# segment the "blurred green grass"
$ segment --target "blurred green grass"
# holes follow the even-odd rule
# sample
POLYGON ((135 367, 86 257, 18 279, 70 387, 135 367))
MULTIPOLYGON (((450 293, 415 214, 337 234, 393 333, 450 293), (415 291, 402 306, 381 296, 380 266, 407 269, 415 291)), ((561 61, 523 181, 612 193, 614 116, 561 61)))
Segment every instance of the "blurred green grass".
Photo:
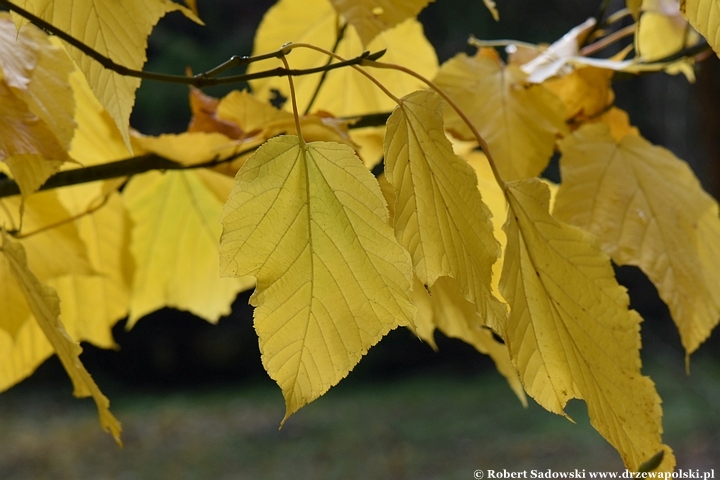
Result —
MULTIPOLYGON (((543 410, 531 401, 525 410, 498 374, 489 372, 474 376, 457 376, 433 373, 379 381, 345 381, 289 419, 281 430, 277 429, 285 411, 282 396, 271 380, 230 387, 206 387, 192 390, 121 393, 121 386, 99 380, 112 401, 112 410, 123 424, 125 448, 118 450, 111 438, 100 430, 93 402, 72 399, 68 387, 42 388, 31 383, 22 384, 0 396, 0 479, 19 479, 470 479, 475 469, 623 470, 618 454, 589 426, 584 403, 574 400, 567 408, 577 425, 543 410)), ((686 375, 680 362, 658 359, 647 362, 644 373, 652 375, 664 400, 665 441, 675 449, 679 467, 707 469, 717 466, 720 458, 720 366, 708 356, 693 361, 691 377, 686 375)))

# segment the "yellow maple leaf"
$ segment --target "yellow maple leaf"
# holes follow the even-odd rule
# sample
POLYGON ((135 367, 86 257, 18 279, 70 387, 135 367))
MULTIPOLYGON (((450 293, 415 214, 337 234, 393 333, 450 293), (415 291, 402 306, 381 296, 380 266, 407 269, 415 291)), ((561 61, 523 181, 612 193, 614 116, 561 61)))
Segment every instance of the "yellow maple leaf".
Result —
MULTIPOLYGON (((281 0, 267 12, 256 33, 253 54, 260 54, 276 50, 288 42, 305 42, 331 50, 337 38, 337 14, 328 0, 281 0)), ((433 48, 424 36, 421 24, 415 20, 410 19, 380 34, 368 45, 364 46, 354 27, 348 26, 336 50, 337 54, 345 58, 351 58, 361 54, 366 50, 374 52, 387 49, 382 61, 403 65, 428 78, 434 76, 437 70, 437 59, 433 48)), ((313 106, 312 111, 324 110, 338 117, 343 117, 388 111, 395 106, 393 100, 389 98, 365 77, 351 68, 342 68, 328 73, 313 106)), ((396 96, 402 96, 425 86, 420 81, 404 73, 389 69, 371 71, 373 75, 396 96)), ((294 49, 287 59, 292 68, 311 68, 325 65, 329 59, 315 50, 303 49, 294 49)), ((294 77, 300 113, 305 111, 320 81, 321 74, 294 77)), ((273 88, 289 98, 289 90, 287 78, 267 78, 250 82, 255 95, 262 100, 270 100, 273 88)), ((278 59, 252 63, 248 68, 249 73, 282 66, 278 59)))
POLYGON ((367 168, 371 170, 383 160, 383 145, 385 133, 385 129, 383 125, 382 127, 369 127, 357 128, 350 130, 349 134, 351 139, 357 146, 356 151, 365 164, 367 168))
POLYGON ((35 320, 31 315, 30 309, 23 293, 9 269, 9 265, 5 259, 5 255, 0 255, 0 273, 4 282, 12 282, 17 291, 18 295, 11 298, 3 296, 3 301, 8 300, 14 304, 3 303, 5 312, 10 308, 17 308, 20 302, 25 310, 25 321, 14 336, 0 328, 0 392, 5 391, 31 375, 37 368, 41 364, 54 353, 53 348, 35 320))
MULTIPOLYGON (((495 51, 482 49, 473 58, 461 53, 443 64, 434 82, 448 94, 461 107, 487 143, 504 180, 512 180, 538 176, 546 167, 553 152, 556 136, 567 131, 565 123, 565 108, 559 99, 542 85, 528 85, 525 81, 526 75, 515 65, 503 66, 495 51)), ((451 108, 445 110, 447 128, 460 138, 467 139, 474 138, 468 127, 451 108)))
MULTIPOLYGON (((251 94, 245 91, 233 91, 220 100, 217 110, 218 118, 238 124, 248 135, 253 134, 263 140, 283 133, 297 134, 293 113, 278 109, 267 103, 259 100, 251 94)), ((326 115, 317 114, 315 115, 304 115, 299 118, 303 137, 306 142, 319 141, 328 141, 349 144, 352 148, 354 146, 347 129, 348 122, 326 115)))
MULTIPOLYGON (((127 313, 129 283, 132 263, 128 250, 128 220, 118 196, 114 194, 101 209, 76 221, 80 238, 87 245, 88 255, 94 274, 73 273, 47 279, 45 283, 56 290, 61 300, 63 324, 70 337, 76 341, 88 341, 100 347, 110 348, 115 346, 111 330, 112 325, 127 313)), ((55 351, 43 333, 32 313, 25 297, 4 256, 0 255, 0 296, 4 314, 0 331, 0 391, 11 387, 28 376, 55 351), (18 323, 13 329, 12 322, 18 323)), ((86 198, 99 192, 89 192, 97 184, 91 184, 57 191, 69 213, 75 214, 87 211, 86 198)), ((27 244, 31 239, 26 239, 19 242, 27 244)), ((33 201, 37 194, 30 197, 33 201)))
MULTIPOLYGON (((49 0, 18 0, 16 4, 67 33, 121 66, 140 71, 146 60, 147 39, 157 21, 168 12, 179 10, 196 22, 202 23, 188 8, 168 0, 126 0, 122 2, 108 2, 101 0, 84 0, 72 2, 72 7, 49 0)), ((121 75, 103 67, 97 62, 73 47, 68 47, 68 53, 85 75, 93 91, 116 123, 125 142, 129 147, 128 125, 136 91, 140 84, 140 79, 121 75)), ((18 18, 16 24, 25 21, 18 18)))
POLYGON ((450 276, 456 279, 466 297, 476 305, 478 313, 484 321, 494 324, 506 315, 503 305, 493 297, 490 288, 491 269, 499 255, 498 242, 493 238, 489 211, 483 202, 478 188, 475 172, 465 161, 454 153, 450 142, 445 136, 442 126, 442 101, 440 95, 430 91, 418 91, 404 97, 388 121, 384 147, 386 176, 395 189, 395 210, 394 225, 397 238, 412 256, 416 275, 425 285, 432 286, 438 277, 450 276))
POLYGON ((19 186, 22 193, 26 196, 35 191, 54 173, 59 169, 62 163, 69 158, 66 151, 47 125, 31 112, 26 103, 19 99, 10 88, 0 78, 0 157, 8 166, 19 186))
POLYGON ((363 43, 367 45, 381 32, 401 23, 406 19, 416 17, 421 10, 428 4, 431 0, 413 0, 409 1, 401 0, 330 0, 333 6, 357 31, 363 43))
MULTIPOLYGON (((39 232, 21 240, 24 247, 30 254, 30 266, 43 281, 56 277, 71 274, 92 274, 93 270, 88 259, 85 246, 79 236, 77 228, 71 223, 66 223, 70 215, 59 200, 55 191, 38 192, 26 198, 24 202, 24 213, 21 233, 39 232), (48 225, 57 225, 48 229, 48 225)), ((0 321, 0 329, 9 333, 12 337, 16 337, 20 329, 29 317, 30 311, 27 302, 23 301, 19 286, 13 281, 9 266, 0 259, 0 297, 5 310, 0 321)), ((20 227, 19 212, 23 200, 18 196, 0 199, 0 226, 6 229, 20 227)))
POLYGON ((593 119, 597 122, 603 123, 608 126, 611 136, 619 143, 625 135, 638 135, 640 134, 638 129, 630 124, 629 115, 623 110, 614 106, 595 119, 593 119))
POLYGON ((238 293, 252 286, 252 280, 248 278, 237 279, 220 278, 217 247, 222 227, 218 219, 233 183, 227 176, 208 171, 186 171, 150 172, 133 178, 123 192, 123 197, 133 223, 131 249, 136 265, 132 288, 128 326, 133 326, 142 316, 166 306, 189 311, 200 317, 212 322, 230 313, 230 305, 238 293))
POLYGON ((81 239, 85 245, 94 275, 73 274, 50 279, 46 282, 57 291, 63 306, 63 321, 66 329, 73 339, 87 341, 104 348, 116 346, 110 328, 128 313, 129 291, 134 268, 134 263, 129 250, 130 236, 130 220, 118 193, 114 192, 105 197, 101 184, 93 183, 59 190, 58 194, 61 201, 71 214, 79 217, 75 222, 81 239), (94 205, 87 199, 103 200, 102 207, 91 213, 87 213, 94 205))
POLYGON ((535 178, 509 184, 507 190, 510 209, 505 228, 508 240, 500 289, 512 309, 503 336, 527 392, 549 411, 563 415, 567 401, 574 398, 586 400, 590 422, 619 452, 627 468, 633 471, 662 449, 666 452, 660 470, 672 470, 675 464, 671 449, 661 442, 662 429, 660 399, 651 380, 641 374, 639 325, 642 319, 636 312, 628 309, 629 300, 625 289, 617 284, 609 258, 603 253, 590 233, 557 221, 548 213, 550 195, 547 186, 535 178))
MULTIPOLYGON (((72 88, 76 106, 75 119, 77 126, 70 148, 70 156, 82 166, 97 165, 131 157, 131 153, 114 121, 93 93, 82 72, 76 70, 70 74, 69 81, 72 88)), ((79 165, 71 162, 65 165, 72 168, 79 165)))
POLYGON ((221 159, 232 155, 243 148, 242 142, 234 141, 220 133, 192 132, 185 132, 180 134, 163 134, 155 137, 133 134, 132 141, 135 146, 134 150, 136 154, 151 152, 184 165, 201 164, 216 159, 221 159))
POLYGON ((436 348, 433 337, 433 332, 436 327, 445 335, 452 338, 457 338, 471 345, 478 351, 491 357, 495 363, 497 369, 506 379, 511 388, 523 405, 527 407, 527 401, 524 390, 514 366, 512 363, 506 346, 495 339, 490 329, 479 327, 482 323, 482 319, 478 318, 474 304, 467 301, 464 297, 455 280, 450 277, 440 277, 430 289, 430 296, 418 279, 415 283, 414 297, 418 312, 416 320, 418 336, 436 348))
POLYGON ((88 274, 94 273, 88 261, 86 248, 79 236, 76 226, 67 220, 72 216, 59 200, 57 191, 45 191, 35 193, 24 200, 17 196, 0 199, 3 208, 0 208, 0 224, 7 228, 20 226, 19 212, 21 203, 24 203, 24 210, 21 233, 28 236, 22 240, 23 247, 27 250, 31 269, 43 282, 50 278, 73 273, 88 274))
MULTIPOLYGON (((2 319, 0 322, 0 333, 7 336, 8 343, 7 348, 0 351, 5 352, 13 349, 13 340, 17 340, 19 333, 31 314, 29 306, 22 290, 15 280, 9 264, 4 255, 0 255, 0 305, 2 305, 3 311, 2 319)), ((0 379, 0 386, 6 383, 11 384, 0 379)), ((0 359, 0 364, 4 363, 0 359)), ((0 374, 0 378, 5 377, 0 374)))
POLYGON ((717 203, 705 192, 688 166, 667 150, 653 145, 639 135, 627 135, 617 141, 604 124, 585 126, 561 142, 562 157, 561 161, 562 181, 555 212, 558 217, 589 230, 599 237, 604 250, 620 265, 634 265, 640 267, 655 285, 661 298, 665 301, 680 332, 683 345, 689 356, 708 337, 720 318, 720 296, 717 292, 715 261, 709 262, 701 254, 702 245, 720 245, 720 220, 707 213, 717 209, 717 203))
MULTIPOLYGON (((482 152, 475 150, 461 154, 461 155, 475 171, 478 181, 478 188, 482 195, 483 201, 488 207, 491 213, 491 220, 493 228, 493 235, 499 243, 501 252, 503 252, 507 243, 505 233, 502 227, 507 217, 507 203, 502 189, 497 183, 490 166, 486 157, 482 152)), ((504 302, 504 300, 499 290, 499 284, 504 258, 502 253, 492 267, 492 278, 491 282, 492 292, 495 297, 504 302)), ((487 326, 497 330, 498 326, 492 323, 487 326)))
POLYGON ((10 14, 0 12, 0 68, 7 83, 18 97, 28 105, 28 109, 49 128, 62 147, 67 150, 75 128, 73 118, 75 106, 68 78, 75 67, 63 48, 52 43, 50 38, 34 25, 26 25, 18 31, 13 23, 10 14))
POLYGON ((388 212, 376 180, 347 145, 325 142, 304 143, 296 136, 283 136, 270 139, 249 159, 238 173, 235 186, 222 215, 223 233, 220 245, 221 269, 224 275, 251 275, 257 278, 257 288, 250 301, 255 307, 255 324, 265 369, 282 389, 286 403, 286 419, 301 407, 319 397, 348 374, 364 354, 388 332, 398 326, 411 324, 416 311, 409 298, 412 287, 411 262, 408 254, 397 242, 388 223, 388 212))
POLYGON ((646 62, 656 61, 677 53, 684 48, 698 42, 698 36, 696 32, 689 32, 687 21, 681 14, 677 0, 643 0, 641 14, 636 25, 635 46, 636 51, 641 59, 646 62))
POLYGON ((569 74, 547 80, 542 84, 560 98, 566 108, 566 118, 574 123, 581 123, 598 115, 612 105, 615 97, 611 85, 611 80, 614 73, 612 70, 599 68, 591 66, 578 66, 569 74))
POLYGON ((0 250, 6 259, 12 273, 24 294, 31 310, 40 328, 52 346, 73 383, 75 397, 87 397, 92 396, 97 406, 100 422, 103 429, 112 435, 118 444, 122 445, 120 438, 121 428, 120 424, 109 410, 109 401, 102 393, 79 359, 82 349, 79 344, 70 338, 59 318, 60 312, 60 301, 55 291, 51 288, 41 283, 28 267, 25 250, 19 243, 11 241, 3 230, 3 238, 0 250))
POLYGON ((695 29, 707 39, 709 45, 712 47, 716 54, 720 55, 720 5, 714 0, 680 0, 680 11, 695 29))
POLYGON ((642 5, 643 0, 626 0, 626 6, 630 11, 634 18, 636 19, 639 17, 641 5, 642 5))

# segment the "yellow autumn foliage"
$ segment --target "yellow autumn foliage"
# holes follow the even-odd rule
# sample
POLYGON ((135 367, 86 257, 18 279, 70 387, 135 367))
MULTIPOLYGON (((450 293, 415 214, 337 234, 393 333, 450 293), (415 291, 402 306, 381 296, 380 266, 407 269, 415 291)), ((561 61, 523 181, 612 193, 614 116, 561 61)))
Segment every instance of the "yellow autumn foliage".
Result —
POLYGON ((661 471, 672 470, 676 464, 671 449, 661 443, 661 416, 660 399, 651 380, 640 373, 640 315, 628 309, 629 299, 624 288, 617 284, 609 259, 600 249, 591 234, 557 221, 549 215, 549 190, 541 181, 530 179, 508 185, 509 214, 505 229, 508 239, 500 288, 511 309, 509 318, 502 334, 527 393, 549 411, 562 415, 567 401, 576 398, 586 400, 591 423, 620 453, 626 466, 633 471, 661 449, 665 451, 661 471))
POLYGON ((699 182, 687 165, 665 149, 653 145, 638 135, 628 135, 616 140, 604 124, 584 126, 560 144, 563 154, 561 166, 564 181, 561 185, 555 210, 556 215, 597 235, 604 250, 620 265, 634 265, 640 267, 655 285, 661 298, 667 303, 680 332, 683 345, 689 356, 708 337, 720 318, 720 296, 717 292, 718 271, 715 267, 717 262, 702 258, 701 250, 720 243, 717 233, 720 228, 720 220, 709 212, 717 212, 717 204, 701 187, 699 182))
MULTIPOLYGON (((525 81, 527 75, 514 65, 504 66, 494 51, 481 48, 473 58, 461 53, 442 65, 434 82, 460 105, 487 143, 504 180, 509 181, 537 176, 546 168, 552 154, 557 136, 566 132, 565 109, 560 100, 542 85, 528 85, 525 81)), ((455 135, 463 139, 474 139, 473 135, 469 128, 452 109, 446 108, 445 113, 446 127, 455 135)))
POLYGON ((395 192, 394 224, 397 237, 412 256, 415 273, 423 284, 431 287, 439 276, 455 277, 466 298, 475 304, 481 319, 489 325, 500 324, 506 313, 502 304, 493 297, 490 287, 491 269, 499 255, 498 243, 493 236, 489 210, 482 200, 474 170, 465 161, 454 153, 450 141, 446 138, 442 129, 442 100, 435 92, 419 91, 406 96, 389 119, 384 148, 388 181, 393 185, 395 192))
MULTIPOLYGON (((281 0, 267 12, 256 33, 253 54, 258 54, 276 50, 287 42, 308 43, 331 50, 337 38, 337 14, 328 0, 309 0, 302 2, 291 0, 281 0)), ((352 58, 366 51, 375 52, 386 49, 383 61, 403 65, 431 79, 437 71, 437 59, 433 48, 424 36, 421 24, 412 18, 380 34, 370 44, 364 45, 354 27, 348 26, 335 51, 341 57, 352 58)), ((328 111, 339 117, 353 116, 390 110, 394 107, 393 101, 380 91, 365 77, 352 69, 347 68, 329 72, 312 105, 311 111, 328 111)), ((417 79, 393 70, 372 72, 379 81, 397 96, 405 95, 424 86, 417 79)), ((298 77, 294 79, 300 113, 304 113, 320 81, 320 74, 298 77)), ((326 64, 327 58, 315 51, 303 48, 293 49, 288 58, 290 66, 297 69, 317 67, 326 64)), ((286 78, 269 78, 250 82, 254 93, 259 98, 266 101, 271 98, 271 90, 275 89, 289 98, 289 88, 286 78)), ((281 65, 278 59, 252 63, 248 69, 250 73, 276 67, 281 65)), ((291 109, 288 101, 285 108, 291 109)))
MULTIPOLYGON (((548 410, 563 415, 569 399, 585 400, 592 425, 618 450, 627 468, 635 471, 662 452, 661 471, 674 469, 673 451, 663 443, 660 400, 652 382, 641 373, 639 315, 628 308, 628 294, 615 280, 610 261, 639 266, 656 286, 676 322, 688 357, 708 338, 720 319, 719 209, 684 162, 644 139, 615 102, 612 84, 615 74, 664 70, 691 76, 701 45, 694 26, 718 52, 719 10, 711 0, 630 0, 617 16, 636 23, 613 33, 613 17, 591 18, 548 45, 509 45, 507 65, 480 39, 476 55, 457 54, 441 66, 416 17, 428 0, 281 0, 267 12, 255 37, 253 52, 265 60, 241 56, 195 77, 142 75, 190 85, 191 118, 186 132, 148 136, 128 128, 139 78, 124 73, 144 67, 148 35, 161 16, 176 10, 198 22, 196 2, 187 0, 187 8, 169 0, 75 0, 71 6, 52 0, 16 0, 12 14, 0 13, 0 296, 0 391, 13 386, 55 352, 70 376, 77 395, 94 397, 103 427, 119 442, 120 426, 109 410, 109 403, 80 362, 80 341, 113 348, 112 325, 127 315, 129 328, 148 313, 166 307, 185 309, 213 323, 228 312, 239 291, 255 287, 251 300, 264 368, 285 396, 285 419, 345 378, 368 350, 393 328, 405 325, 432 346, 436 329, 489 355, 523 404, 527 394, 548 410), (252 91, 233 91, 216 99, 199 88, 227 80, 225 67, 248 63, 249 76, 231 76, 230 81, 248 80, 252 91), (103 62, 25 22, 22 7, 84 44, 103 62), (563 180, 559 187, 539 178, 557 151, 563 180), (606 46, 632 34, 619 54, 602 59, 606 46), (322 50, 359 62, 354 67, 330 68, 338 59, 322 50), (312 68, 326 71, 289 77, 283 59, 291 70, 312 68), (382 63, 368 60, 363 52, 382 53, 382 63), (160 161, 164 171, 148 171, 160 161), (655 62, 681 52, 681 58, 655 62)), ((493 0, 482 3, 498 18, 493 0)))
MULTIPOLYGON (((52 0, 17 0, 16 4, 78 39, 100 54, 109 58, 117 64, 130 69, 141 70, 146 60, 147 38, 158 20, 167 13, 176 10, 183 12, 187 17, 201 23, 192 11, 170 0, 128 0, 121 3, 98 0, 85 0, 72 3, 72 9, 65 5, 58 5, 52 0)), ((85 75, 92 90, 116 123, 125 142, 129 146, 129 119, 135 97, 135 92, 140 85, 140 79, 122 75, 103 67, 97 62, 73 47, 68 47, 69 54, 85 75)), ((17 24, 25 23, 21 17, 15 16, 17 24)))
POLYGON ((79 357, 82 350, 79 344, 69 337, 60 320, 60 302, 56 292, 51 288, 41 284, 28 267, 25 250, 19 243, 11 241, 3 230, 0 251, 6 260, 12 275, 19 285, 32 312, 40 328, 60 359, 62 364, 72 381, 75 397, 88 397, 92 396, 97 406, 101 425, 107 432, 111 434, 118 444, 123 445, 120 439, 121 425, 109 410, 109 400, 104 396, 80 361, 79 357))
POLYGON ((255 307, 255 327, 259 337, 263 363, 268 373, 281 386, 286 402, 286 419, 301 407, 317 398, 347 375, 365 353, 389 331, 399 326, 411 325, 416 311, 409 298, 412 289, 410 256, 397 242, 387 221, 387 208, 377 183, 352 150, 345 145, 326 142, 306 143, 296 136, 284 136, 269 140, 249 159, 238 173, 235 186, 222 213, 223 232, 220 244, 221 270, 223 274, 237 276, 251 275, 257 279, 257 287, 250 301, 255 307))

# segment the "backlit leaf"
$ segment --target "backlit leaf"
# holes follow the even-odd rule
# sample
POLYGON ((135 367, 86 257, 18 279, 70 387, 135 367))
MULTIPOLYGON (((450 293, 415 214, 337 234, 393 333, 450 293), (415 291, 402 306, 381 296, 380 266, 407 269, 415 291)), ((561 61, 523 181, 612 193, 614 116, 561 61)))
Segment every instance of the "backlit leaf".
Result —
POLYGON ((230 156, 235 152, 243 149, 240 143, 232 140, 220 133, 191 132, 185 132, 180 134, 163 134, 157 137, 137 135, 133 135, 134 150, 136 154, 150 152, 185 165, 195 165, 230 156))
POLYGON ((688 166, 667 150, 653 145, 638 135, 629 135, 617 140, 611 136, 607 127, 601 124, 583 127, 560 143, 562 151, 561 168, 563 178, 555 211, 559 217, 590 231, 599 237, 603 248, 619 265, 634 265, 640 267, 655 285, 661 298, 667 303, 680 332, 683 345, 689 356, 708 337, 720 318, 720 294, 717 289, 718 275, 716 268, 718 261, 705 258, 702 252, 707 246, 720 244, 720 221, 717 217, 717 204, 702 188, 688 166))
MULTIPOLYGON (((4 255, 0 255, 0 303, 3 307, 3 313, 0 323, 0 334, 7 337, 7 347, 1 350, 0 365, 5 362, 3 356, 13 348, 13 341, 16 340, 23 326, 28 320, 31 314, 30 308, 22 290, 14 277, 10 266, 4 255)), ((6 378, 12 375, 5 376, 0 371, 0 390, 5 384, 11 385, 11 379, 6 378)), ((23 378, 28 375, 34 369, 36 365, 22 377, 23 378)), ((27 351, 27 355, 32 355, 31 351, 27 351)), ((46 358, 49 354, 42 358, 46 358)))
MULTIPOLYGON (((32 234, 21 240, 24 248, 28 253, 31 270, 44 282, 50 278, 74 273, 81 274, 92 274, 93 270, 88 260, 86 248, 79 235, 77 227, 67 220, 72 216, 59 200, 57 191, 36 192, 24 200, 24 211, 21 234, 32 234)), ((22 200, 19 196, 0 199, 4 208, 0 208, 0 225, 4 224, 5 228, 20 227, 19 211, 22 200)))
POLYGON ((109 401, 102 393, 79 359, 82 349, 79 344, 71 339, 65 330, 60 320, 60 301, 55 291, 51 288, 41 284, 28 267, 25 251, 19 243, 11 241, 3 231, 3 242, 0 250, 10 266, 10 270, 21 288, 38 324, 52 346, 73 383, 75 397, 87 397, 92 396, 97 406, 101 425, 103 429, 112 435, 118 444, 122 445, 120 438, 121 428, 120 424, 109 410, 109 401))
POLYGON ((620 453, 627 468, 633 471, 662 448, 666 452, 660 470, 672 470, 676 462, 670 448, 661 443, 662 429, 660 399, 651 380, 641 374, 639 325, 642 319, 636 312, 628 309, 629 300, 625 289, 617 284, 609 258, 603 253, 590 233, 557 221, 548 213, 550 196, 548 188, 537 179, 511 183, 507 188, 510 210, 505 228, 508 238, 501 289, 512 310, 503 336, 527 392, 547 410, 563 415, 567 401, 574 398, 586 400, 590 422, 620 453))
POLYGON ((428 4, 430 0, 412 0, 408 1, 402 0, 330 0, 335 9, 356 29, 362 41, 366 45, 381 32, 401 23, 406 19, 416 17, 421 10, 428 4))
MULTIPOLYGON (((128 233, 126 214, 115 194, 102 209, 79 220, 78 224, 80 237, 87 247, 92 267, 97 274, 92 275, 75 273, 47 279, 45 283, 56 289, 61 300, 63 325, 70 337, 76 341, 88 341, 98 346, 108 348, 115 346, 111 331, 112 325, 127 313, 129 283, 132 263, 128 258, 126 237, 128 233)), ((0 391, 7 389, 27 377, 55 351, 43 333, 32 313, 22 290, 10 271, 10 267, 4 256, 0 254, 0 302, 3 306, 2 327, 0 331, 0 391), (7 327, 10 321, 16 321, 20 327, 14 331, 7 327)), ((59 191, 70 211, 78 214, 86 208, 85 202, 78 198, 71 202, 75 194, 76 187, 59 191)), ((30 239, 21 241, 27 243, 30 239)))
POLYGON ((0 255, 0 273, 3 283, 12 280, 13 288, 17 290, 18 296, 11 297, 2 296, 3 301, 12 301, 13 304, 3 303, 6 312, 11 308, 23 308, 25 312, 24 321, 15 336, 11 336, 7 331, 0 329, 0 392, 5 391, 31 375, 42 363, 54 353, 53 348, 36 321, 31 315, 30 309, 19 285, 11 275, 8 264, 4 255, 0 255))
MULTIPOLYGON (((109 2, 101 0, 82 0, 69 3, 50 0, 20 0, 15 3, 89 46, 99 53, 108 57, 118 64, 131 69, 141 70, 146 60, 147 37, 160 18, 170 11, 179 10, 193 20, 200 22, 190 10, 169 0, 125 0, 121 2, 109 2)), ((135 93, 140 84, 140 79, 124 76, 107 69, 75 48, 68 46, 68 53, 85 75, 93 91, 115 121, 125 141, 129 145, 128 128, 130 112, 134 103, 135 93)))
POLYGON ((66 151, 47 125, 34 114, 30 110, 27 104, 18 98, 14 92, 0 79, 0 157, 8 166, 24 195, 28 195, 39 188, 49 177, 59 169, 63 161, 69 159, 66 151))
MULTIPOLYGON (((507 242, 505 233, 502 227, 507 217, 507 202, 501 187, 497 184, 487 159, 484 154, 476 150, 461 155, 475 171, 478 181, 478 187, 482 195, 483 202, 487 205, 491 213, 491 220, 493 228, 493 235, 499 243, 501 252, 503 252, 507 242)), ((504 302, 504 300, 499 290, 499 284, 504 258, 502 254, 492 266, 492 278, 491 282, 492 292, 494 296, 504 302)), ((487 325, 493 329, 497 329, 498 325, 492 324, 487 325)), ((505 316, 498 320, 505 321, 505 316)))
POLYGON ((104 348, 115 347, 111 329, 116 322, 128 314, 129 293, 134 267, 134 263, 129 250, 130 238, 130 220, 118 193, 114 192, 104 199, 101 185, 89 184, 60 190, 58 194, 63 204, 74 215, 80 216, 76 222, 80 237, 85 245, 94 275, 72 274, 51 279, 46 282, 57 291, 62 303, 62 318, 66 329, 73 339, 87 341, 104 348), (91 213, 85 213, 101 201, 105 201, 102 207, 91 213), (87 198, 96 200, 88 205, 87 198))
POLYGON ((394 226, 397 238, 411 253, 416 274, 422 283, 431 287, 439 276, 450 276, 456 279, 466 297, 477 305, 477 311, 482 319, 493 324, 506 315, 503 305, 493 297, 490 288, 491 269, 499 255, 498 243, 493 237, 489 211, 482 200, 474 170, 454 153, 450 142, 445 136, 442 121, 442 100, 435 92, 419 91, 405 97, 388 120, 384 147, 387 178, 396 191, 394 226))
POLYGON ((319 397, 345 377, 365 353, 387 333, 398 326, 411 324, 416 311, 410 300, 412 283, 410 255, 397 243, 387 222, 388 212, 376 180, 350 148, 344 145, 324 142, 304 143, 293 135, 270 139, 249 159, 238 173, 235 186, 222 214, 223 232, 220 245, 221 269, 224 275, 251 275, 257 278, 257 288, 250 301, 255 307, 255 328, 259 337, 263 363, 270 376, 280 385, 286 400, 286 419, 301 407, 319 397))
MULTIPOLYGON (((336 41, 337 14, 328 0, 281 0, 265 15, 256 34, 253 55, 276 50, 289 41, 310 43, 331 50, 336 41)), ((437 71, 437 59, 433 48, 424 36, 421 24, 415 20, 409 19, 401 24, 380 34, 369 44, 364 46, 354 27, 348 26, 336 52, 346 59, 360 55, 366 50, 374 52, 387 49, 381 61, 403 65, 431 79, 437 71)), ((338 117, 390 111, 395 106, 394 102, 362 75, 349 67, 329 72, 312 107, 313 111, 324 110, 338 117)), ((397 71, 373 69, 372 74, 396 96, 402 96, 425 86, 415 78, 397 71)), ((310 68, 325 65, 328 60, 326 56, 308 49, 296 49, 287 57, 291 68, 310 68)), ((320 81, 320 74, 314 74, 294 78, 300 112, 304 112, 320 81)), ((259 99, 266 100, 272 98, 271 90, 275 89, 289 98, 288 81, 284 78, 268 78, 251 82, 252 90, 259 99)), ((248 68, 248 73, 282 66, 278 59, 252 63, 248 68)), ((289 110, 291 106, 286 102, 285 108, 289 110)))
MULTIPOLYGON (((79 70, 75 70, 70 76, 70 80, 76 105, 76 111, 75 120, 77 124, 77 128, 71 144, 70 156, 82 166, 90 166, 109 162, 131 157, 132 155, 116 124, 91 90, 85 78, 79 70)), ((76 164, 68 163, 67 165, 71 166, 76 164)))
POLYGON ((251 279, 220 278, 217 247, 221 231, 219 220, 223 205, 232 187, 232 179, 212 171, 185 171, 151 172, 133 178, 122 194, 133 223, 131 250, 137 266, 133 282, 128 326, 134 325, 142 316, 167 306, 189 311, 211 322, 215 322, 223 315, 230 314, 230 305, 238 293, 252 286, 251 279))
MULTIPOLYGON (((31 268, 36 269, 40 278, 44 281, 54 277, 70 274, 93 274, 86 255, 85 246, 79 237, 77 229, 71 224, 65 224, 31 236, 22 240, 25 249, 32 254, 31 268)), ((0 305, 3 305, 3 314, 0 320, 0 329, 6 331, 13 337, 17 336, 20 329, 30 316, 30 310, 17 283, 13 281, 10 267, 0 257, 0 305)), ((23 232, 32 232, 49 225, 68 220, 70 214, 57 199, 57 192, 42 192, 26 198, 23 232)), ((19 211, 22 200, 17 196, 0 200, 0 224, 7 228, 19 226, 19 217, 10 213, 19 211)))
POLYGON ((9 14, 0 12, 0 68, 7 83, 14 91, 18 98, 27 104, 30 111, 40 119, 48 127, 63 149, 67 150, 75 128, 73 119, 75 106, 68 78, 71 72, 76 68, 62 47, 54 45, 45 33, 33 25, 27 25, 18 32, 9 14))
MULTIPOLYGON (((246 132, 264 140, 283 133, 297 134, 293 113, 277 109, 265 102, 259 100, 247 92, 233 91, 221 100, 216 111, 219 118, 237 124, 246 132)), ((321 113, 301 116, 300 121, 303 137, 307 142, 316 141, 329 141, 348 144, 354 146, 348 133, 348 122, 321 113)))
MULTIPOLYGON (((494 51, 481 49, 473 58, 461 53, 443 64, 434 82, 441 88, 460 106, 487 143, 504 180, 512 180, 537 176, 545 169, 553 152, 556 136, 567 131, 564 121, 566 114, 564 106, 557 97, 542 85, 530 85, 525 82, 526 74, 514 65, 504 66, 494 51)), ((473 139, 473 134, 452 108, 445 108, 446 128, 463 139, 473 139)))

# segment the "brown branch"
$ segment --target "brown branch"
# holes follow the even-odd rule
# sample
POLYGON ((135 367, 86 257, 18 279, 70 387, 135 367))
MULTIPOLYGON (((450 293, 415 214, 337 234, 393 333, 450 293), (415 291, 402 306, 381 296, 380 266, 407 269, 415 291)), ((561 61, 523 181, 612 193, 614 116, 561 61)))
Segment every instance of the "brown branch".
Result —
MULTIPOLYGON (((130 176, 156 170, 188 170, 202 168, 209 168, 232 161, 247 153, 251 152, 256 148, 250 148, 222 159, 217 159, 194 165, 184 165, 155 154, 148 154, 103 164, 58 172, 52 176, 41 186, 39 190, 45 190, 109 179, 130 176)), ((11 179, 0 180, 0 198, 21 194, 16 182, 11 179)))
MULTIPOLYGON (((232 161, 245 154, 252 152, 257 147, 252 147, 236 153, 228 157, 193 165, 184 165, 155 154, 148 154, 103 164, 58 172, 52 176, 38 190, 45 190, 109 179, 135 175, 155 170, 185 170, 201 168, 209 168, 232 161)), ((352 129, 384 125, 389 117, 390 112, 385 112, 348 118, 343 119, 354 122, 348 127, 352 129)), ((19 188, 13 179, 0 179, 0 198, 21 194, 19 188)))
POLYGON ((103 67, 125 76, 170 83, 190 85, 200 88, 225 84, 246 82, 250 80, 279 76, 299 76, 327 71, 352 65, 358 65, 365 59, 377 60, 384 54, 384 50, 375 53, 365 52, 359 56, 345 61, 308 69, 291 69, 279 68, 248 74, 220 77, 215 76, 230 68, 245 65, 262 60, 273 58, 279 58, 288 54, 293 49, 292 44, 285 45, 276 51, 254 56, 234 56, 222 64, 207 71, 190 77, 181 75, 163 74, 132 69, 116 63, 110 58, 98 52, 86 44, 51 24, 7 0, 0 0, 1 5, 25 18, 40 28, 60 38, 101 64, 103 67))

